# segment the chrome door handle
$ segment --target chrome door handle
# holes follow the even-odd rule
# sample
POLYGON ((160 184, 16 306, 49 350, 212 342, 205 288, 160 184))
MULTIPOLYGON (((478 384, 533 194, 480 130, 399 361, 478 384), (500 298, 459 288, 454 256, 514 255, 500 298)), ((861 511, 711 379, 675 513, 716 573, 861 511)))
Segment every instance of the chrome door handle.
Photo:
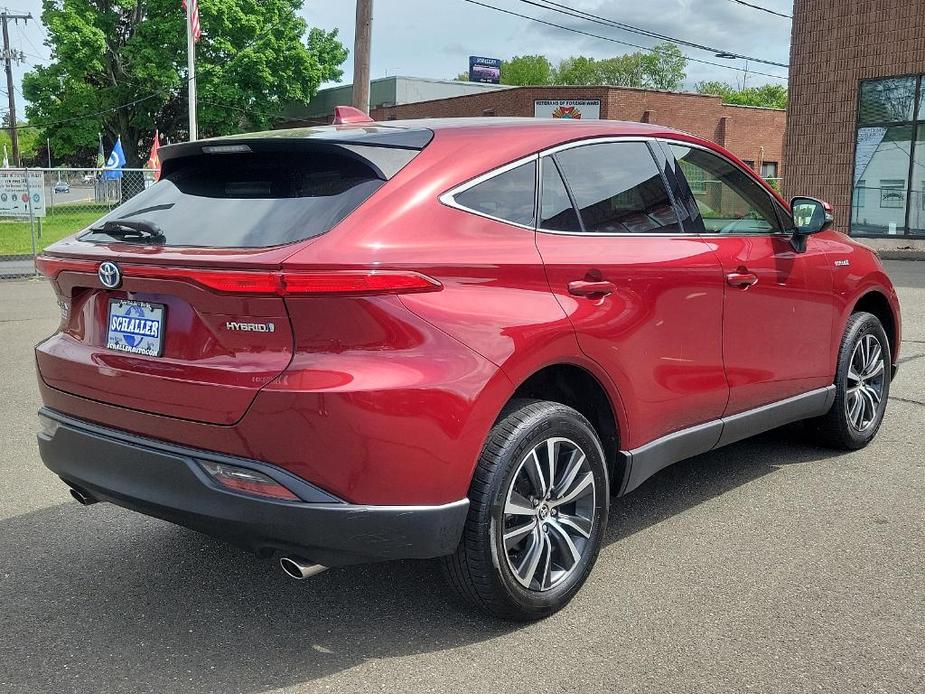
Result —
POLYGON ((728 285, 744 288, 753 286, 758 283, 758 277, 756 274, 749 272, 733 272, 726 275, 728 285))
POLYGON ((615 291, 616 287, 612 282, 606 281, 585 281, 573 281, 568 284, 568 289, 569 293, 575 296, 582 296, 586 297, 590 296, 599 297, 607 296, 615 291))

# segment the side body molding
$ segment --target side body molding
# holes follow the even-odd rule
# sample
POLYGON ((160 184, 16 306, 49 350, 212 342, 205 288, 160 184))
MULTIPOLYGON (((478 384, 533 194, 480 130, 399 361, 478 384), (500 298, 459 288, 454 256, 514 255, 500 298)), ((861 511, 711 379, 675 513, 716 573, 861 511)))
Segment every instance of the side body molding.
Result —
POLYGON ((618 495, 624 495, 634 490, 650 477, 664 468, 678 461, 701 454, 799 420, 826 414, 833 405, 836 392, 835 386, 831 385, 744 412, 728 416, 678 431, 631 450, 619 451, 618 455, 624 462, 625 475, 618 495))

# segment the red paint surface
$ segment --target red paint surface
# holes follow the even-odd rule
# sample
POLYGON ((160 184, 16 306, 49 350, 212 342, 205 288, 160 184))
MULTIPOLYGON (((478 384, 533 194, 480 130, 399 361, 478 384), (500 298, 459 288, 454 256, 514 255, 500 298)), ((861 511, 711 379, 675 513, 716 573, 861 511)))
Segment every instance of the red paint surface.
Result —
POLYGON ((330 233, 309 241, 258 251, 178 249, 64 241, 49 248, 48 256, 180 268, 280 271, 411 270, 440 282, 440 291, 394 296, 252 296, 223 293, 177 277, 128 277, 117 292, 104 291, 94 274, 74 265, 57 275, 56 289, 71 305, 63 328, 36 348, 42 396, 47 406, 94 422, 185 445, 258 459, 279 465, 350 502, 376 504, 439 504, 465 497, 477 458, 491 425, 517 386, 546 365, 565 363, 580 366, 597 378, 609 396, 625 450, 690 425, 832 382, 839 339, 852 307, 868 291, 883 293, 899 318, 895 294, 874 254, 836 231, 810 238, 808 254, 794 254, 786 239, 717 237, 575 237, 540 234, 452 209, 437 201, 441 193, 487 170, 565 141, 605 135, 663 135, 716 146, 663 128, 601 121, 511 124, 502 120, 474 125, 461 121, 435 125, 435 139, 417 158, 330 233), (111 295, 166 304, 167 336, 162 358, 130 356, 105 349, 106 304, 111 295), (607 296, 569 294, 568 284, 577 281, 610 281, 616 290, 607 296), (228 320, 273 321, 273 334, 231 332, 223 327, 228 320), (760 276, 758 285, 744 289, 728 286, 725 275, 743 268, 760 276), (834 259, 849 259, 851 267, 834 267, 834 259))

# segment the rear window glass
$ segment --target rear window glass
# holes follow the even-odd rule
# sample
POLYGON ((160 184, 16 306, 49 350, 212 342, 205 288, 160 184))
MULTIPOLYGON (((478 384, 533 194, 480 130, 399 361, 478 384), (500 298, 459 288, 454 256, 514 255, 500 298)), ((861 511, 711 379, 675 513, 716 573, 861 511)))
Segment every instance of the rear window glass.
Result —
MULTIPOLYGON (((364 161, 335 153, 269 153, 204 155, 182 162, 163 179, 117 208, 92 226, 97 228, 110 219, 148 222, 161 228, 164 245, 204 247, 265 247, 290 243, 322 234, 330 229, 355 209, 385 183, 364 161)), ((91 232, 83 237, 91 240, 110 241, 105 233, 91 232)))
POLYGON ((560 152, 555 156, 577 204, 586 231, 600 233, 678 233, 680 229, 677 217, 655 162, 646 144, 641 142, 595 144, 577 147, 560 152))
POLYGON ((535 180, 536 162, 532 161, 492 177, 454 196, 455 202, 459 205, 468 209, 494 218, 527 226, 533 226, 535 214, 535 180))
POLYGON ((553 158, 549 157, 544 159, 542 169, 542 195, 540 228, 553 231, 580 232, 581 226, 576 212, 572 204, 553 158))

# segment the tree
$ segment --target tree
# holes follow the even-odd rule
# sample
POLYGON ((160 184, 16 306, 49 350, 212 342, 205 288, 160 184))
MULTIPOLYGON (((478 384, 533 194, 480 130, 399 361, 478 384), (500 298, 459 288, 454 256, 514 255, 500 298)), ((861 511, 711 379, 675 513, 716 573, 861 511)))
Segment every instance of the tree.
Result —
POLYGON ((589 85, 607 85, 669 90, 680 89, 686 76, 687 59, 675 44, 663 43, 657 45, 650 51, 642 51, 600 60, 580 56, 568 58, 561 61, 552 79, 555 84, 584 86, 589 85))
POLYGON ((786 109, 788 104, 788 92, 786 86, 768 84, 760 86, 738 89, 726 83, 716 81, 700 82, 694 87, 698 93, 720 96, 725 104, 786 109))
POLYGON ((515 56, 511 60, 503 62, 501 66, 501 83, 508 85, 528 86, 539 85, 547 85, 552 82, 553 66, 545 56, 539 55, 527 55, 523 56, 515 56))
POLYGON ((555 83, 561 85, 572 85, 579 86, 596 85, 601 83, 595 59, 581 56, 576 56, 561 60, 555 72, 555 83))
MULTIPOLYGON (((179 0, 43 0, 42 21, 46 27, 53 60, 48 66, 38 66, 23 78, 23 92, 29 103, 25 111, 31 123, 43 125, 41 139, 48 136, 58 157, 95 157, 99 131, 110 142, 121 136, 129 165, 139 165, 146 156, 155 127, 173 140, 187 139, 187 87, 185 15, 179 0)), ((307 30, 306 22, 296 14, 303 0, 199 0, 203 36, 197 46, 198 124, 203 137, 269 127, 285 105, 292 102, 307 103, 322 82, 338 80, 347 54, 335 31, 307 30)))
MULTIPOLYGON (((40 134, 36 129, 28 127, 27 123, 18 120, 18 140, 21 158, 23 165, 32 166, 42 166, 47 164, 47 155, 44 145, 44 140, 40 141, 40 134)), ((0 136, 0 158, 5 145, 11 167, 16 165, 13 161, 11 139, 8 128, 9 120, 9 113, 4 115, 0 136)))
POLYGON ((643 70, 646 87, 665 90, 680 90, 686 76, 687 59, 676 44, 668 43, 660 43, 653 48, 651 52, 642 54, 643 70))

